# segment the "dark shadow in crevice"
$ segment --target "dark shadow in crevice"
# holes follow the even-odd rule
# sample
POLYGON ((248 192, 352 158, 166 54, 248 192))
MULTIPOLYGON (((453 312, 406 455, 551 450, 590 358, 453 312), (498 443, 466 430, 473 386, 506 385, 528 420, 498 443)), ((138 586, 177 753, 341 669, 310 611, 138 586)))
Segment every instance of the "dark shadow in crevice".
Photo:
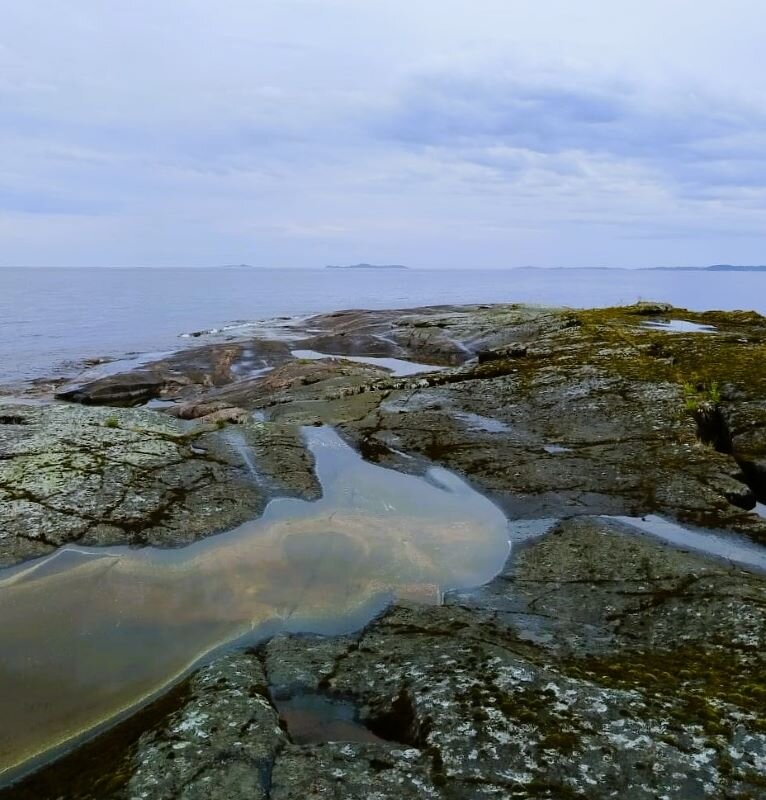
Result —
POLYGON ((402 688, 397 696, 388 707, 379 711, 373 710, 366 716, 364 721, 367 726, 374 734, 382 739, 412 746, 421 747, 425 734, 418 722, 411 698, 406 688, 402 688))
POLYGON ((697 434, 700 441, 721 453, 731 456, 740 468, 740 473, 734 476, 753 492, 727 497, 731 503, 748 511, 754 509, 755 501, 762 502, 766 501, 766 475, 758 465, 737 452, 734 447, 732 434, 725 415, 721 407, 716 403, 705 402, 700 404, 693 413, 697 428, 697 434))

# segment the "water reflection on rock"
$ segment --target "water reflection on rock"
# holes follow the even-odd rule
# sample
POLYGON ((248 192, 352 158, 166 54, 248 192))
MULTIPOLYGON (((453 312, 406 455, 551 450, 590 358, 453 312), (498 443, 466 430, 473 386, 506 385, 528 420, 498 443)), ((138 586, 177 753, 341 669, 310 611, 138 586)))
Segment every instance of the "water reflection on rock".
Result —
POLYGON ((445 367, 415 362, 389 357, 360 356, 346 355, 333 355, 322 353, 312 350, 291 350, 292 355, 296 358, 309 360, 338 359, 380 367, 390 371, 395 376, 400 377, 440 371, 445 367))
POLYGON ((4 646, 0 660, 0 771, 8 769, 95 726, 154 693, 220 645, 249 637, 255 639, 279 630, 337 633, 357 628, 394 596, 439 602, 443 590, 485 583, 501 568, 508 554, 508 524, 501 511, 448 471, 437 469, 422 479, 366 463, 330 429, 310 429, 306 432, 323 489, 323 499, 312 503, 293 499, 273 500, 261 519, 179 550, 108 548, 88 551, 65 547, 49 558, 0 573, 0 636, 4 646))

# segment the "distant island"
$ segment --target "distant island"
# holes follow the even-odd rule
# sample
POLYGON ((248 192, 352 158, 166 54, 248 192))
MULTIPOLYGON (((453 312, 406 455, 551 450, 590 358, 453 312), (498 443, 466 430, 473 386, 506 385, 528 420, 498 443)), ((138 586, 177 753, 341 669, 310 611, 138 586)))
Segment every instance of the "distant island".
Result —
POLYGON ((685 267, 657 267, 649 269, 660 271, 709 271, 732 272, 766 272, 766 266, 743 265, 718 264, 704 267, 689 266, 685 267))
POLYGON ((325 269, 362 269, 385 270, 408 270, 409 267, 402 265, 375 265, 367 263, 357 263, 359 264, 347 265, 327 265, 325 269))
POLYGON ((750 272, 755 272, 766 271, 766 266, 757 266, 753 265, 749 266, 745 265, 735 265, 721 264, 707 267, 706 270, 711 271, 727 271, 750 272))

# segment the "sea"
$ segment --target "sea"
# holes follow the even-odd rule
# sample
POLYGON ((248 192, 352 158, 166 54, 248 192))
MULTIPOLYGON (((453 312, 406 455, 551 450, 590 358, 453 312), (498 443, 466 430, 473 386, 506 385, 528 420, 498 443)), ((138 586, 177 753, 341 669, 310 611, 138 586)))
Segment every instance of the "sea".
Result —
POLYGON ((39 378, 72 374, 83 360, 94 358, 125 358, 136 354, 163 353, 205 340, 188 335, 203 330, 220 330, 247 322, 351 308, 381 309, 440 304, 513 302, 576 307, 592 307, 631 303, 641 300, 663 301, 694 310, 721 309, 747 309, 766 314, 766 272, 731 272, 668 270, 562 269, 359 270, 221 268, 0 268, 0 385, 13 385, 39 378))

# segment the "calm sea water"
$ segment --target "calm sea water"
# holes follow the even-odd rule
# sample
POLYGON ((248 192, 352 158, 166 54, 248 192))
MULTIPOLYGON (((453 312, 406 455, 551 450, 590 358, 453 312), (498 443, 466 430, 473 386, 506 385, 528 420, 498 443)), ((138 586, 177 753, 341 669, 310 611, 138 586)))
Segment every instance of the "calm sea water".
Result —
POLYGON ((476 302, 522 302, 582 307, 629 303, 642 299, 662 300, 693 309, 754 309, 766 314, 766 273, 738 273, 559 269, 555 270, 344 271, 324 270, 189 269, 42 269, 0 268, 0 385, 71 370, 71 363, 92 356, 116 357, 135 352, 171 350, 183 345, 182 333, 245 321, 350 308, 395 308, 430 304, 476 302))

